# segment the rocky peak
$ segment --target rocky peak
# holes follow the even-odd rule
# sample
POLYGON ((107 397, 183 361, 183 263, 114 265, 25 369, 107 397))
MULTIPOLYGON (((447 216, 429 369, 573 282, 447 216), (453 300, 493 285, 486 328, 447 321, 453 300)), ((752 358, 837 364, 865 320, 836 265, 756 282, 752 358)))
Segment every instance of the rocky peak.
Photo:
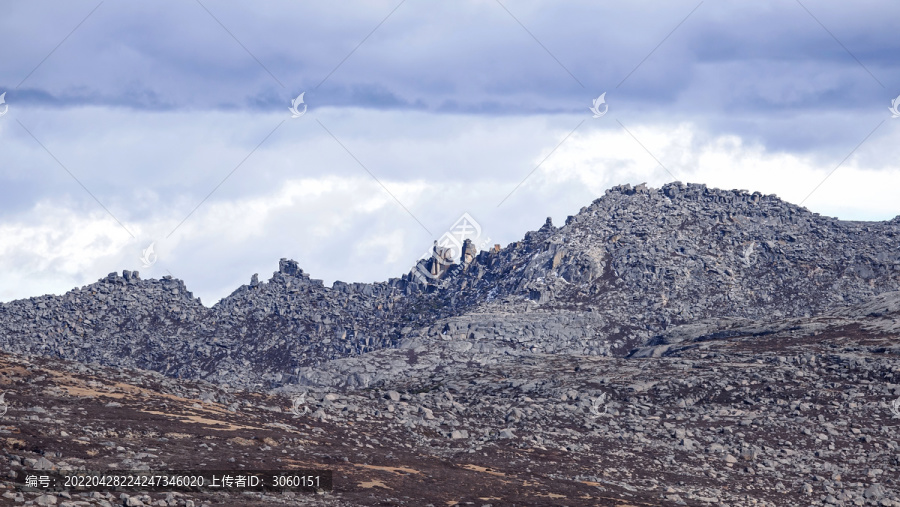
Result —
POLYGON ((897 289, 900 284, 900 229, 897 222, 844 222, 816 214, 772 196, 743 190, 719 190, 700 185, 675 182, 656 189, 644 185, 612 187, 605 195, 567 219, 565 227, 554 228, 550 219, 539 230, 526 233, 524 241, 512 244, 496 256, 478 255, 482 269, 451 270, 445 284, 447 292, 464 292, 459 298, 477 306, 492 297, 518 296, 531 298, 542 303, 566 307, 577 303, 601 312, 604 301, 622 297, 617 307, 627 307, 637 298, 642 308, 653 308, 663 327, 691 319, 725 314, 750 318, 776 309, 787 316, 821 312, 837 303, 859 302, 878 293, 897 289))

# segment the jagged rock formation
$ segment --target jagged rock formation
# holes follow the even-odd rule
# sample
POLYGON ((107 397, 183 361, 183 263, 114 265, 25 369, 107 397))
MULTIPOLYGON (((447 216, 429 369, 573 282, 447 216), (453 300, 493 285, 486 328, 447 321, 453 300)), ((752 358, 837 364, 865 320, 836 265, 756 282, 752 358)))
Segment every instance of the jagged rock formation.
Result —
POLYGON ((302 271, 295 261, 284 260, 267 283, 255 278, 209 309, 202 306, 178 279, 141 280, 136 273, 116 274, 61 296, 45 296, 0 304, 0 347, 9 352, 47 355, 109 365, 148 368, 171 376, 199 378, 236 385, 274 386, 293 383, 322 362, 410 344, 464 339, 489 362, 491 355, 545 352, 621 356, 674 328, 707 319, 795 318, 817 316, 900 288, 900 217, 888 222, 844 222, 817 215, 772 196, 673 183, 658 189, 626 185, 614 188, 556 228, 551 221, 505 248, 477 253, 465 247, 460 260, 423 281, 416 271, 375 285, 337 282, 329 288, 302 271))

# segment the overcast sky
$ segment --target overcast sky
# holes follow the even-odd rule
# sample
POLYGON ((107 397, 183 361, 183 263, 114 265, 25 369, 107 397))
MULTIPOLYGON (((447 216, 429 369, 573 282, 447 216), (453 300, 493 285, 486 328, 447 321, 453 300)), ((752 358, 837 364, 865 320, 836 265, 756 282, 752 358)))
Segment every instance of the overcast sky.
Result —
POLYGON ((856 220, 886 220, 900 214, 900 118, 892 118, 892 100, 900 109, 900 2, 776 1, 567 2, 499 1, 236 2, 183 0, 140 3, 121 0, 52 2, 4 1, 0 25, 0 150, 0 301, 67 291, 123 269, 140 270, 142 278, 176 276, 209 306, 257 274, 268 280, 281 257, 295 258, 310 276, 326 281, 376 281, 402 275, 466 212, 482 228, 478 243, 508 245, 552 217, 556 226, 616 184, 646 182, 655 188, 674 180, 774 194, 821 214, 856 220), (588 109, 605 92, 597 117, 588 109))

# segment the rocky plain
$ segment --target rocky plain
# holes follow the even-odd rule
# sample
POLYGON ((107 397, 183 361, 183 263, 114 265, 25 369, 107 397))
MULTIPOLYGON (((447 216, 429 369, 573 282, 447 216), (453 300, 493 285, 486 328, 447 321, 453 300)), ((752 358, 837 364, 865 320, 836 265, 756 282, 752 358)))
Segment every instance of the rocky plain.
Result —
POLYGON ((715 505, 900 505, 900 217, 884 222, 848 222, 818 215, 769 195, 674 183, 659 187, 618 185, 557 227, 550 220, 515 243, 462 257, 437 272, 424 261, 399 278, 372 284, 336 282, 329 288, 286 258, 267 282, 257 276, 211 307, 203 306, 179 279, 143 279, 128 270, 72 291, 0 304, 0 386, 6 410, 0 418, 0 505, 415 505, 715 505), (110 491, 34 493, 20 489, 17 479, 33 470, 264 470, 332 469, 334 488, 307 493, 110 491))

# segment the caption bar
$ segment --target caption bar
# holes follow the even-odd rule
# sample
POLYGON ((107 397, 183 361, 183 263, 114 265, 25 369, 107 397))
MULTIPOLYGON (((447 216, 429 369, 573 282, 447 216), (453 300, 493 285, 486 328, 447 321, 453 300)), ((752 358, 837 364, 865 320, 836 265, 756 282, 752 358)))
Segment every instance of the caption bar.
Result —
POLYGON ((33 470, 17 474, 16 481, 23 491, 37 492, 48 491, 120 491, 129 490, 152 491, 238 491, 275 492, 294 491, 301 492, 332 491, 332 470, 248 471, 110 471, 47 471, 33 470))

